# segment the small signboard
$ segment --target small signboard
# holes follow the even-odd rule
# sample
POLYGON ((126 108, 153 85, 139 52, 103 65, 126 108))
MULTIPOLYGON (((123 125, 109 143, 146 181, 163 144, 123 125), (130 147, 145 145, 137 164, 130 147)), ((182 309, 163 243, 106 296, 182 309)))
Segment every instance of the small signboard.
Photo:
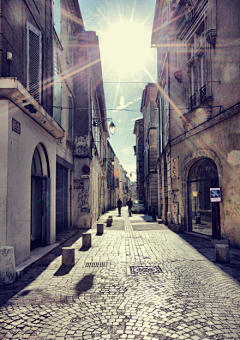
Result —
POLYGON ((171 158, 171 178, 178 178, 178 158, 171 158))
POLYGON ((210 201, 211 203, 215 203, 222 202, 222 189, 221 187, 218 187, 214 188, 210 188, 210 201))
POLYGON ((12 130, 19 134, 21 134, 21 126, 20 122, 19 122, 12 118, 12 130))
POLYGON ((174 224, 178 224, 179 207, 179 202, 174 202, 172 206, 172 216, 173 222, 174 224))
POLYGON ((86 178, 90 178, 90 175, 82 175, 81 178, 86 179, 86 178))

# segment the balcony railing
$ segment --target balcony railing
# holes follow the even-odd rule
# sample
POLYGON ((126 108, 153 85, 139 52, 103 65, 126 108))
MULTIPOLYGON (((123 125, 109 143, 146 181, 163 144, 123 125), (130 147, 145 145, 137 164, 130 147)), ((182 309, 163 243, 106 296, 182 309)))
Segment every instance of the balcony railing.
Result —
POLYGON ((200 90, 200 103, 201 103, 206 100, 207 96, 206 95, 206 85, 204 85, 200 90))
POLYGON ((190 97, 190 101, 191 109, 193 109, 196 105, 196 94, 194 94, 194 95, 190 97))

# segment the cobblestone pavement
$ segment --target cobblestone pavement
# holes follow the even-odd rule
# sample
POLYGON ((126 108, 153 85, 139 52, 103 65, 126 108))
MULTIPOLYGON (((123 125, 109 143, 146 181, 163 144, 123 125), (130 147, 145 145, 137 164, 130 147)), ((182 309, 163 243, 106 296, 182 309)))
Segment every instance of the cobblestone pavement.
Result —
POLYGON ((96 228, 89 231, 92 235, 92 248, 82 249, 81 230, 63 245, 75 248, 76 265, 71 268, 61 267, 61 246, 33 265, 29 269, 17 282, 10 286, 0 288, 0 339, 56 339, 60 340, 67 339, 81 340, 94 339, 139 339, 143 340, 170 339, 196 340, 219 339, 240 339, 240 291, 239 282, 226 272, 232 269, 217 266, 212 259, 212 249, 201 253, 193 246, 200 248, 200 242, 187 235, 181 236, 169 230, 166 226, 158 224, 145 215, 134 214, 130 219, 127 215, 127 209, 123 207, 123 212, 120 218, 115 210, 100 218, 103 222, 109 214, 113 215, 113 226, 104 228, 104 234, 100 236, 96 235, 96 228))

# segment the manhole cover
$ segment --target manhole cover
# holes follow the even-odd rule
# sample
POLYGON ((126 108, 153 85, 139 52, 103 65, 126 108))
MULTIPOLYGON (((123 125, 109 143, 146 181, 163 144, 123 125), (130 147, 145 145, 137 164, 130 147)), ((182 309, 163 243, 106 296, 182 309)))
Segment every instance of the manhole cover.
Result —
POLYGON ((160 267, 158 266, 130 266, 131 274, 135 274, 148 273, 162 273, 162 271, 160 267))
POLYGON ((107 263, 105 262, 86 262, 85 265, 85 267, 106 267, 107 263))

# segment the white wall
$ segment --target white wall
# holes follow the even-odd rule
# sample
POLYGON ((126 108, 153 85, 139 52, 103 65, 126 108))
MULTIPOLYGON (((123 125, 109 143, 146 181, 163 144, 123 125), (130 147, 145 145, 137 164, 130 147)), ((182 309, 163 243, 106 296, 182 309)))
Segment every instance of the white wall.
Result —
POLYGON ((27 259, 30 255, 30 240, 31 218, 31 167, 33 154, 36 147, 39 143, 43 144, 47 152, 49 161, 51 182, 51 206, 50 223, 51 227, 50 234, 50 241, 52 244, 55 240, 55 208, 56 186, 56 146, 55 139, 35 122, 12 103, 4 99, 4 113, 8 118, 8 125, 6 129, 8 133, 8 139, 5 138, 5 142, 8 147, 7 182, 7 213, 6 217, 7 221, 7 230, 6 245, 10 246, 14 246, 16 262, 17 265, 27 259), (12 117, 21 124, 21 134, 12 131, 12 117))

